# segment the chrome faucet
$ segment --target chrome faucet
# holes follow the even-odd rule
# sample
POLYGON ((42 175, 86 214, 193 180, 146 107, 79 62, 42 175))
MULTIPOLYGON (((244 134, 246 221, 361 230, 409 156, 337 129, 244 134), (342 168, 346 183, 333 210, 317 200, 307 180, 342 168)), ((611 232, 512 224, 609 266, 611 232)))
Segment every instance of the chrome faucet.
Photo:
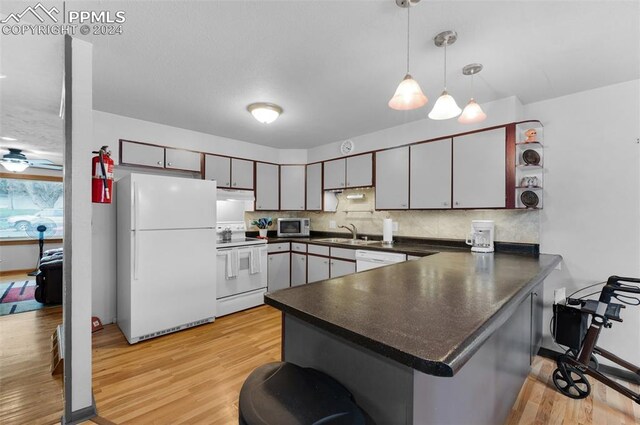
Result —
POLYGON ((352 239, 357 239, 357 229, 355 225, 350 223, 347 224, 349 225, 341 225, 337 227, 342 228, 344 228, 350 231, 352 235, 352 239), (352 226, 352 228, 348 227, 348 226, 352 226))

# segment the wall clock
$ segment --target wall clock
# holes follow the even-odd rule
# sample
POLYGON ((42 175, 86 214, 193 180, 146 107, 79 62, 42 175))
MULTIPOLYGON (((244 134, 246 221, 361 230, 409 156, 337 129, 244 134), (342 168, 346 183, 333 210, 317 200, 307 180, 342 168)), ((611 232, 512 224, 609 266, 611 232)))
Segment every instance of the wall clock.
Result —
POLYGON ((354 144, 352 140, 346 139, 348 140, 343 141, 340 148, 342 154, 347 155, 353 153, 354 149, 354 144))

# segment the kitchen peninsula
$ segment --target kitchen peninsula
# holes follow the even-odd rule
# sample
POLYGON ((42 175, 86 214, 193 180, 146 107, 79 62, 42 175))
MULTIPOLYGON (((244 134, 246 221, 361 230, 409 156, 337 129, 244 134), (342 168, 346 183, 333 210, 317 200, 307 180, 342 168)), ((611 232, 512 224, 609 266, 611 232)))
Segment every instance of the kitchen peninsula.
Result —
POLYGON ((556 255, 473 254, 466 252, 441 252, 421 259, 269 293, 265 297, 265 302, 283 312, 283 360, 323 371, 339 380, 353 393, 356 400, 379 424, 495 424, 504 422, 528 373, 532 357, 539 348, 542 329, 542 283, 562 258, 556 255))

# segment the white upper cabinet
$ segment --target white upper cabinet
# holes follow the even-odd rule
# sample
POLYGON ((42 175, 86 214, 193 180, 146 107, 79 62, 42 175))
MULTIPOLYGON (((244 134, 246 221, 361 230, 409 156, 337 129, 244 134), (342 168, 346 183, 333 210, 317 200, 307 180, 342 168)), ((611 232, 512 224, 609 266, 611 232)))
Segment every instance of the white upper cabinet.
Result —
POLYGON ((454 208, 504 208, 506 204, 506 136, 504 127, 453 138, 453 194, 454 208))
POLYGON ((256 210, 279 210, 279 166, 275 164, 256 162, 256 210))
POLYGON ((376 173, 375 196, 376 209, 408 209, 409 199, 409 146, 399 148, 381 151, 376 153, 376 173))
POLYGON ((219 188, 230 188, 231 159, 227 157, 205 154, 205 180, 215 180, 219 188))
POLYGON ((185 170, 199 172, 201 171, 201 153, 178 149, 166 148, 166 168, 169 169, 185 170))
POLYGON ((342 189, 345 187, 346 167, 346 161, 343 157, 342 159, 333 160, 324 162, 324 190, 333 189, 342 189))
POLYGON ((451 138, 410 146, 410 209, 438 209, 451 208, 451 173, 452 169, 451 138))
POLYGON ((234 189, 239 189, 254 190, 254 162, 252 161, 233 158, 231 161, 231 187, 234 189))
POLYGON ((322 163, 314 163, 306 166, 306 209, 311 210, 318 211, 322 210, 322 201, 323 197, 322 186, 322 163))
POLYGON ((305 210, 305 165, 281 165, 280 170, 281 204, 280 207, 281 210, 305 210))
POLYGON ((120 146, 121 164, 146 166, 147 167, 164 168, 164 159, 165 149, 162 147, 125 141, 122 141, 120 146))
POLYGON ((352 156, 346 158, 346 187, 355 187, 372 186, 373 184, 372 178, 373 172, 373 153, 368 154, 352 156))

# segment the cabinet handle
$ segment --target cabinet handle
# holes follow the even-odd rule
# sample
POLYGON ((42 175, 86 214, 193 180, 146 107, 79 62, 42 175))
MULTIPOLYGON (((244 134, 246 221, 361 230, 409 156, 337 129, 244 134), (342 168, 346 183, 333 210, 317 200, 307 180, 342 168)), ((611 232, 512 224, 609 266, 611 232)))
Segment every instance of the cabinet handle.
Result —
POLYGON ((269 261, 273 261, 273 257, 269 257, 269 261))
POLYGON ((408 205, 406 204, 401 204, 402 207, 406 207, 408 205))
POLYGON ((305 261, 307 259, 304 257, 300 257, 301 261, 305 261))
POLYGON ((335 264, 333 261, 329 263, 332 265, 336 265, 335 264))
POLYGON ((455 204, 457 207, 459 204, 459 202, 456 201, 455 204))
POLYGON ((229 186, 229 182, 225 182, 225 186, 229 186))
POLYGON ((237 183, 235 182, 234 181, 233 186, 237 186, 237 183))
POLYGON ((328 264, 328 261, 325 261, 322 263, 327 264, 328 264))
POLYGON ((448 206, 448 202, 443 202, 444 207, 445 206, 448 206))
POLYGON ((170 162, 169 161, 167 165, 170 166, 173 164, 170 162))
POLYGON ((350 182, 345 183, 349 186, 351 185, 350 182))
POLYGON ((162 161, 158 161, 157 163, 158 165, 162 165, 162 161))

